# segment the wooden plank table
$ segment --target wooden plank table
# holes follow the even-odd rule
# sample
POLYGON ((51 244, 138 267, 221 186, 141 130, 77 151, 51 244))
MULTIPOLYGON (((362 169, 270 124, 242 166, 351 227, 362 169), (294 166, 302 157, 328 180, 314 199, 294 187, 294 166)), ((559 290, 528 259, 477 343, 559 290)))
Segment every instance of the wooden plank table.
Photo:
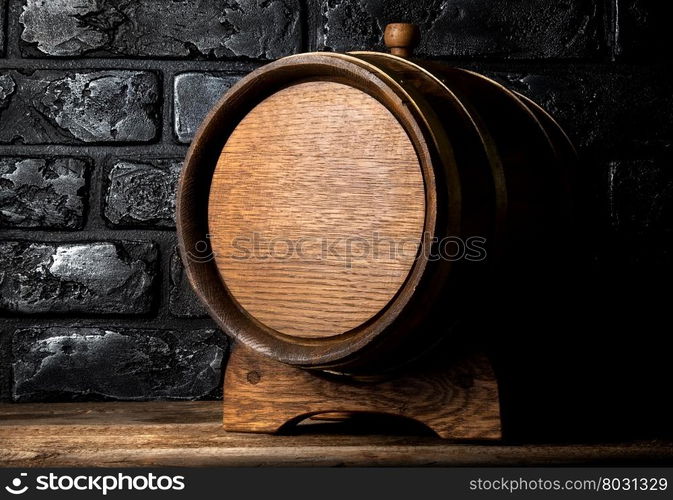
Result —
POLYGON ((221 425, 221 402, 144 402, 127 403, 0 404, 0 465, 8 467, 99 466, 115 467, 140 466, 366 466, 541 465, 624 464, 673 465, 673 443, 656 442, 595 445, 550 445, 540 446, 485 443, 454 443, 423 434, 406 434, 372 435, 344 424, 318 423, 301 426, 292 435, 276 436, 225 432, 221 425))

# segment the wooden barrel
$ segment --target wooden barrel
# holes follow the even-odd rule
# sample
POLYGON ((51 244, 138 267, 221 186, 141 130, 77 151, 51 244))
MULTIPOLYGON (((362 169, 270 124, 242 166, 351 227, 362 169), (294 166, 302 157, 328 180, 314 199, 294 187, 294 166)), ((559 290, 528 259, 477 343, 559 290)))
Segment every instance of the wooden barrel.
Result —
POLYGON ((389 27, 386 41, 399 55, 370 52, 297 54, 269 64, 246 76, 225 95, 206 118, 188 152, 178 189, 177 220, 179 246, 189 280, 211 315, 227 333, 259 353, 296 366, 347 373, 378 373, 417 357, 451 334, 451 329, 492 264, 506 266, 525 245, 562 236, 570 208, 569 177, 575 151, 560 127, 538 106, 482 75, 442 65, 407 59, 408 43, 397 43, 401 33, 389 27))

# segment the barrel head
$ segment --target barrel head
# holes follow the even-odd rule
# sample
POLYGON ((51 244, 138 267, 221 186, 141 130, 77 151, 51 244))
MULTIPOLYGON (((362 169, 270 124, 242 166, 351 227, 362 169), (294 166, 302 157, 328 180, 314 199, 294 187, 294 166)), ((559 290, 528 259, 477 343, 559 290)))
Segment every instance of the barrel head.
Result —
POLYGON ((256 320, 285 335, 307 338, 325 338, 343 334, 376 317, 397 294, 410 273, 418 254, 424 227, 426 193, 420 162, 410 138, 393 114, 377 100, 352 86, 330 81, 312 81, 295 84, 269 96, 251 110, 228 137, 215 168, 208 201, 208 226, 210 242, 221 279, 238 305, 256 320))

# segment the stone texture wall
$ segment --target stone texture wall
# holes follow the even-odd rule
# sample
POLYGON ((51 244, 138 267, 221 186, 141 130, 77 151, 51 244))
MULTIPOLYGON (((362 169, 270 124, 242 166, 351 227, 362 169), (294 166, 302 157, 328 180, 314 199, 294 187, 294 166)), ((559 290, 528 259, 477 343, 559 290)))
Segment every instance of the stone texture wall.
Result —
POLYGON ((670 271, 673 182, 673 77, 665 3, 640 0, 412 0, 0 0, 0 399, 17 401, 91 399, 218 398, 228 345, 191 294, 175 251, 174 198, 177 178, 186 149, 208 107, 242 75, 269 60, 307 50, 381 49, 382 30, 388 21, 419 22, 423 31, 420 55, 485 72, 541 103, 561 122, 579 148, 583 163, 579 178, 584 195, 583 213, 589 229, 581 247, 597 280, 623 275, 642 278, 645 289, 670 271))

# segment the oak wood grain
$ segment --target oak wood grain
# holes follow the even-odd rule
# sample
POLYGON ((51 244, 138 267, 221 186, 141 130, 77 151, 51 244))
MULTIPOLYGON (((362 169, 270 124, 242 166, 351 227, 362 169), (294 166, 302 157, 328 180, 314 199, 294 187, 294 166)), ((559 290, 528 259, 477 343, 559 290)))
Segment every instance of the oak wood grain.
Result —
POLYGON ((366 93, 344 84, 320 81, 297 84, 278 92, 261 102, 240 122, 227 141, 216 166, 210 191, 208 220, 211 244, 222 279, 235 299, 253 317, 277 331, 296 337, 329 337, 349 331, 376 315, 394 297, 407 277, 416 258, 424 225, 425 203, 424 184, 418 157, 406 132, 388 109, 366 93))
POLYGON ((673 444, 664 442, 642 442, 596 445, 499 445, 478 443, 456 444, 430 436, 344 432, 348 428, 341 424, 314 424, 300 427, 295 435, 242 434, 223 430, 221 402, 145 402, 141 403, 96 403, 0 404, 0 467, 17 467, 97 466, 106 467, 163 466, 388 466, 514 465, 651 464, 673 464, 673 444))

